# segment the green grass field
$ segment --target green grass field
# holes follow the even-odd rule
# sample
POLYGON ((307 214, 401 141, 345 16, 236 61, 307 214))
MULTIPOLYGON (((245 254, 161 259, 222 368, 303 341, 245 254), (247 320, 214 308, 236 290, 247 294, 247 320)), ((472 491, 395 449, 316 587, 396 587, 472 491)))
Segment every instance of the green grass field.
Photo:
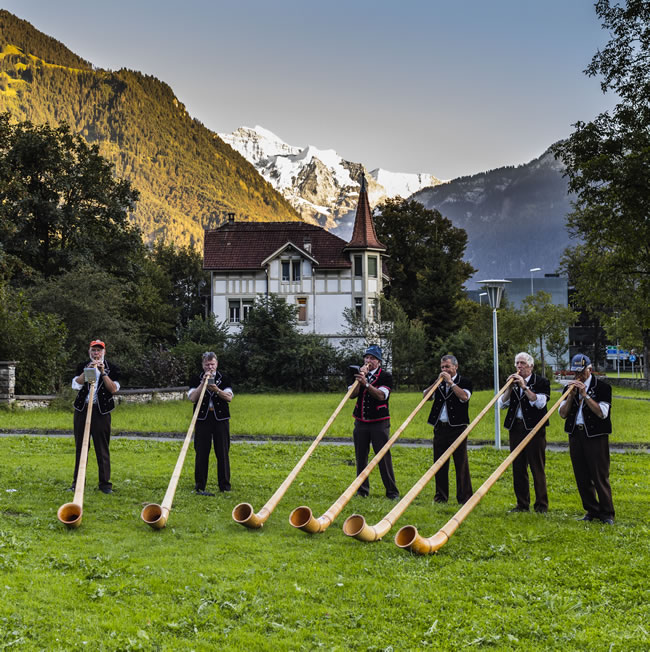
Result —
MULTIPOLYGON (((241 443, 231 447, 233 492, 210 498, 191 494, 193 451, 189 453, 166 529, 153 531, 138 518, 144 502, 161 502, 180 449, 180 442, 116 439, 111 443, 115 494, 108 496, 96 491, 97 467, 91 450, 82 526, 69 531, 57 521, 56 510, 73 496, 64 490, 70 483, 74 458, 72 437, 0 437, 0 649, 39 650, 458 650, 462 649, 531 650, 646 650, 650 648, 649 454, 633 452, 612 455, 611 479, 618 522, 612 527, 575 520, 583 514, 566 452, 547 453, 550 512, 546 515, 505 513, 514 503, 509 469, 436 556, 419 557, 395 547, 392 538, 400 525, 415 524, 424 536, 431 536, 457 511, 457 504, 433 505, 433 486, 427 486, 384 540, 366 544, 345 537, 340 529, 346 516, 358 511, 374 525, 395 505, 384 497, 379 476, 372 473, 370 499, 354 498, 325 533, 310 536, 289 526, 289 512, 298 505, 309 505, 317 516, 324 513, 354 479, 353 452, 350 446, 319 446, 262 530, 250 531, 233 522, 229 513, 236 504, 246 500, 259 511, 302 454, 307 444, 241 443)), ((431 449, 397 446, 393 454, 398 485, 404 494, 431 464, 431 449)), ((494 471, 506 453, 486 448, 470 451, 470 465, 475 489, 494 471)), ((213 461, 209 481, 216 483, 213 461)))
MULTIPOLYGON (((233 435, 245 435, 287 437, 302 436, 314 439, 344 396, 343 394, 321 393, 317 394, 237 394, 231 405, 231 431, 233 435)), ((172 401, 149 405, 121 404, 113 413, 113 432, 171 432, 185 434, 191 418, 191 404, 187 401, 172 401)), ((614 398, 612 411, 613 427, 612 444, 620 443, 650 443, 650 401, 614 398)), ((72 411, 48 409, 0 411, 0 429, 72 430, 72 411)), ((400 426, 422 400, 422 394, 413 392, 394 392, 391 398, 392 432, 400 426)), ((431 406, 429 402, 421 410, 401 436, 408 439, 431 439, 433 429, 426 423, 431 406)), ((327 433, 332 437, 351 437, 353 401, 349 401, 327 433)), ((469 441, 494 441, 494 416, 490 411, 470 434, 469 441)), ((556 414, 551 417, 546 439, 552 442, 567 442, 562 420, 556 414)), ((473 393, 470 403, 470 418, 474 418, 494 395, 489 390, 473 393)), ((650 393, 614 387, 614 395, 650 398, 650 393)), ((550 406, 561 397, 559 392, 552 392, 550 406)), ((503 442, 507 441, 507 432, 502 431, 503 442)))

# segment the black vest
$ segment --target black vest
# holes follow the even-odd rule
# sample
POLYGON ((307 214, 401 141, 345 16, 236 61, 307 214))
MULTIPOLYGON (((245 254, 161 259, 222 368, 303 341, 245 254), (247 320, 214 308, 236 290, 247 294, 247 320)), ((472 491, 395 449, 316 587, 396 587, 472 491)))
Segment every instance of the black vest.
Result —
MULTIPOLYGON (((592 374, 589 388, 586 394, 598 403, 603 402, 610 404, 610 410, 607 417, 603 419, 594 414, 589 407, 583 403, 582 413, 587 437, 593 437, 611 434, 612 429, 611 420, 611 403, 612 391, 611 386, 601 380, 599 380, 592 374)), ((575 429, 575 423, 581 400, 581 397, 574 391, 569 398, 570 404, 569 410, 565 422, 565 432, 572 434, 575 429)))
MULTIPOLYGON (((443 405, 447 405, 447 414, 449 425, 454 426, 465 426, 469 425, 469 416, 468 412, 469 400, 461 401, 450 388, 448 395, 446 391, 446 383, 443 381, 435 391, 433 397, 433 403, 428 420, 428 423, 434 426, 437 425, 442 409, 443 405)), ((472 392, 473 384, 469 379, 457 374, 455 383, 459 388, 472 392)))
MULTIPOLYGON (((112 411, 115 407, 113 395, 105 386, 102 376, 100 376, 95 390, 97 397, 97 406, 101 414, 106 414, 112 411)), ((90 384, 86 382, 78 393, 74 403, 74 408, 78 411, 84 411, 86 403, 86 398, 89 394, 90 384)), ((115 365, 110 363, 104 359, 104 369, 109 378, 115 382, 119 380, 120 374, 119 368, 115 365)), ((92 361, 78 364, 76 372, 78 377, 83 371, 92 361)))
MULTIPOLYGON (((208 417, 210 400, 212 400, 215 416, 217 420, 226 420, 230 418, 229 407, 229 402, 217 396, 217 394, 211 392, 206 388, 203 399, 199 408, 197 420, 203 421, 208 417)), ((232 389, 229 377, 217 370, 215 373, 215 383, 219 389, 223 390, 229 387, 232 389)), ((190 388, 201 387, 202 377, 197 375, 192 378, 189 383, 190 388)), ((194 412, 197 407, 196 402, 193 407, 194 412)))
MULTIPOLYGON (((520 387, 516 384, 512 386, 509 402, 509 408, 505 418, 504 427, 509 430, 512 427, 519 407, 521 407, 525 430, 531 431, 547 412, 547 408, 546 404, 542 409, 533 406, 525 395, 519 396, 520 387)), ((550 384, 549 380, 542 376, 538 376, 533 372, 527 385, 535 394, 545 394, 548 400, 550 397, 550 384)), ((539 430, 544 432, 546 424, 539 430)))
MULTIPOLYGON (((360 389, 355 407, 353 413, 354 418, 363 422, 373 422, 390 419, 389 408, 388 404, 390 396, 386 399, 382 398, 379 400, 372 397, 365 386, 360 389)), ((370 384, 374 387, 378 388, 384 386, 392 391, 392 375, 381 367, 379 371, 375 376, 373 380, 370 384)))

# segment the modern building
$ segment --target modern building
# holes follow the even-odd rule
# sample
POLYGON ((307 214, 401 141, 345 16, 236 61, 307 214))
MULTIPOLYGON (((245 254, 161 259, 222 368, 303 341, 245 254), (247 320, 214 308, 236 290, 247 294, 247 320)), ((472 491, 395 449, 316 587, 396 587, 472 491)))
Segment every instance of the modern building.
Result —
MULTIPOLYGON (((568 279, 555 274, 545 274, 543 277, 531 279, 532 278, 505 278, 510 282, 505 286, 504 293, 509 306, 518 309, 522 308, 524 298, 541 290, 551 294, 551 302, 555 305, 568 306, 568 279)), ((484 290, 472 290, 467 293, 469 298, 480 303, 487 302, 487 297, 481 295, 484 290)))
POLYGON ((364 178, 362 182, 351 241, 347 242, 320 227, 300 222, 237 222, 232 214, 220 228, 204 232, 204 269, 211 273, 211 310, 217 320, 228 322, 231 332, 237 331, 257 297, 275 294, 296 306, 299 327, 302 331, 315 333, 337 342, 345 328, 344 309, 348 308, 367 319, 375 319, 378 315, 379 301, 385 281, 383 260, 387 248, 377 239, 364 178))
MULTIPOLYGON (((568 279, 557 274, 545 274, 544 277, 536 278, 506 278, 507 282, 504 291, 504 296, 508 306, 515 309, 521 309, 525 298, 540 291, 544 291, 551 295, 551 302, 555 305, 567 307, 569 303, 568 279)), ((488 303, 487 296, 483 296, 484 290, 468 290, 467 297, 480 303, 488 303)), ((553 363, 554 359, 544 345, 545 362, 549 364, 553 363)), ((572 329, 567 329, 567 346, 572 340, 570 336, 572 329)), ((531 354, 537 355, 540 351, 530 351, 531 354)))

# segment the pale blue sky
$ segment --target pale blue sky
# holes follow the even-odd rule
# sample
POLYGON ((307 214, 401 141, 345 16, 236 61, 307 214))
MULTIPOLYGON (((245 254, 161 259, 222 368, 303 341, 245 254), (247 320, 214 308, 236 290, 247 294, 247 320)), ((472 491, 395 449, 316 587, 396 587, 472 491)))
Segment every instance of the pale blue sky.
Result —
POLYGON ((349 160, 398 172, 428 172, 445 179, 528 161, 571 132, 573 122, 590 119, 613 104, 615 98, 602 95, 597 81, 581 74, 593 55, 608 40, 595 15, 592 0, 332 0, 317 2, 309 0, 130 0, 0 0, 0 5, 57 39, 98 67, 112 69, 124 67, 151 74, 169 84, 190 113, 214 131, 229 132, 241 125, 266 127, 290 144, 332 148, 349 160))

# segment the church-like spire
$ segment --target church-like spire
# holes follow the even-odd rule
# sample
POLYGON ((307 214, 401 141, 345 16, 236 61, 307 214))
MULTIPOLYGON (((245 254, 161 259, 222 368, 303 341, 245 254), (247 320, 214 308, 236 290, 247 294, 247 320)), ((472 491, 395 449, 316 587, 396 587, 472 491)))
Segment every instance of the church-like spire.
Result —
POLYGON ((345 249, 372 249, 385 251, 386 247, 378 240, 369 203, 366 185, 365 174, 361 174, 361 184, 354 226, 351 239, 345 249))

